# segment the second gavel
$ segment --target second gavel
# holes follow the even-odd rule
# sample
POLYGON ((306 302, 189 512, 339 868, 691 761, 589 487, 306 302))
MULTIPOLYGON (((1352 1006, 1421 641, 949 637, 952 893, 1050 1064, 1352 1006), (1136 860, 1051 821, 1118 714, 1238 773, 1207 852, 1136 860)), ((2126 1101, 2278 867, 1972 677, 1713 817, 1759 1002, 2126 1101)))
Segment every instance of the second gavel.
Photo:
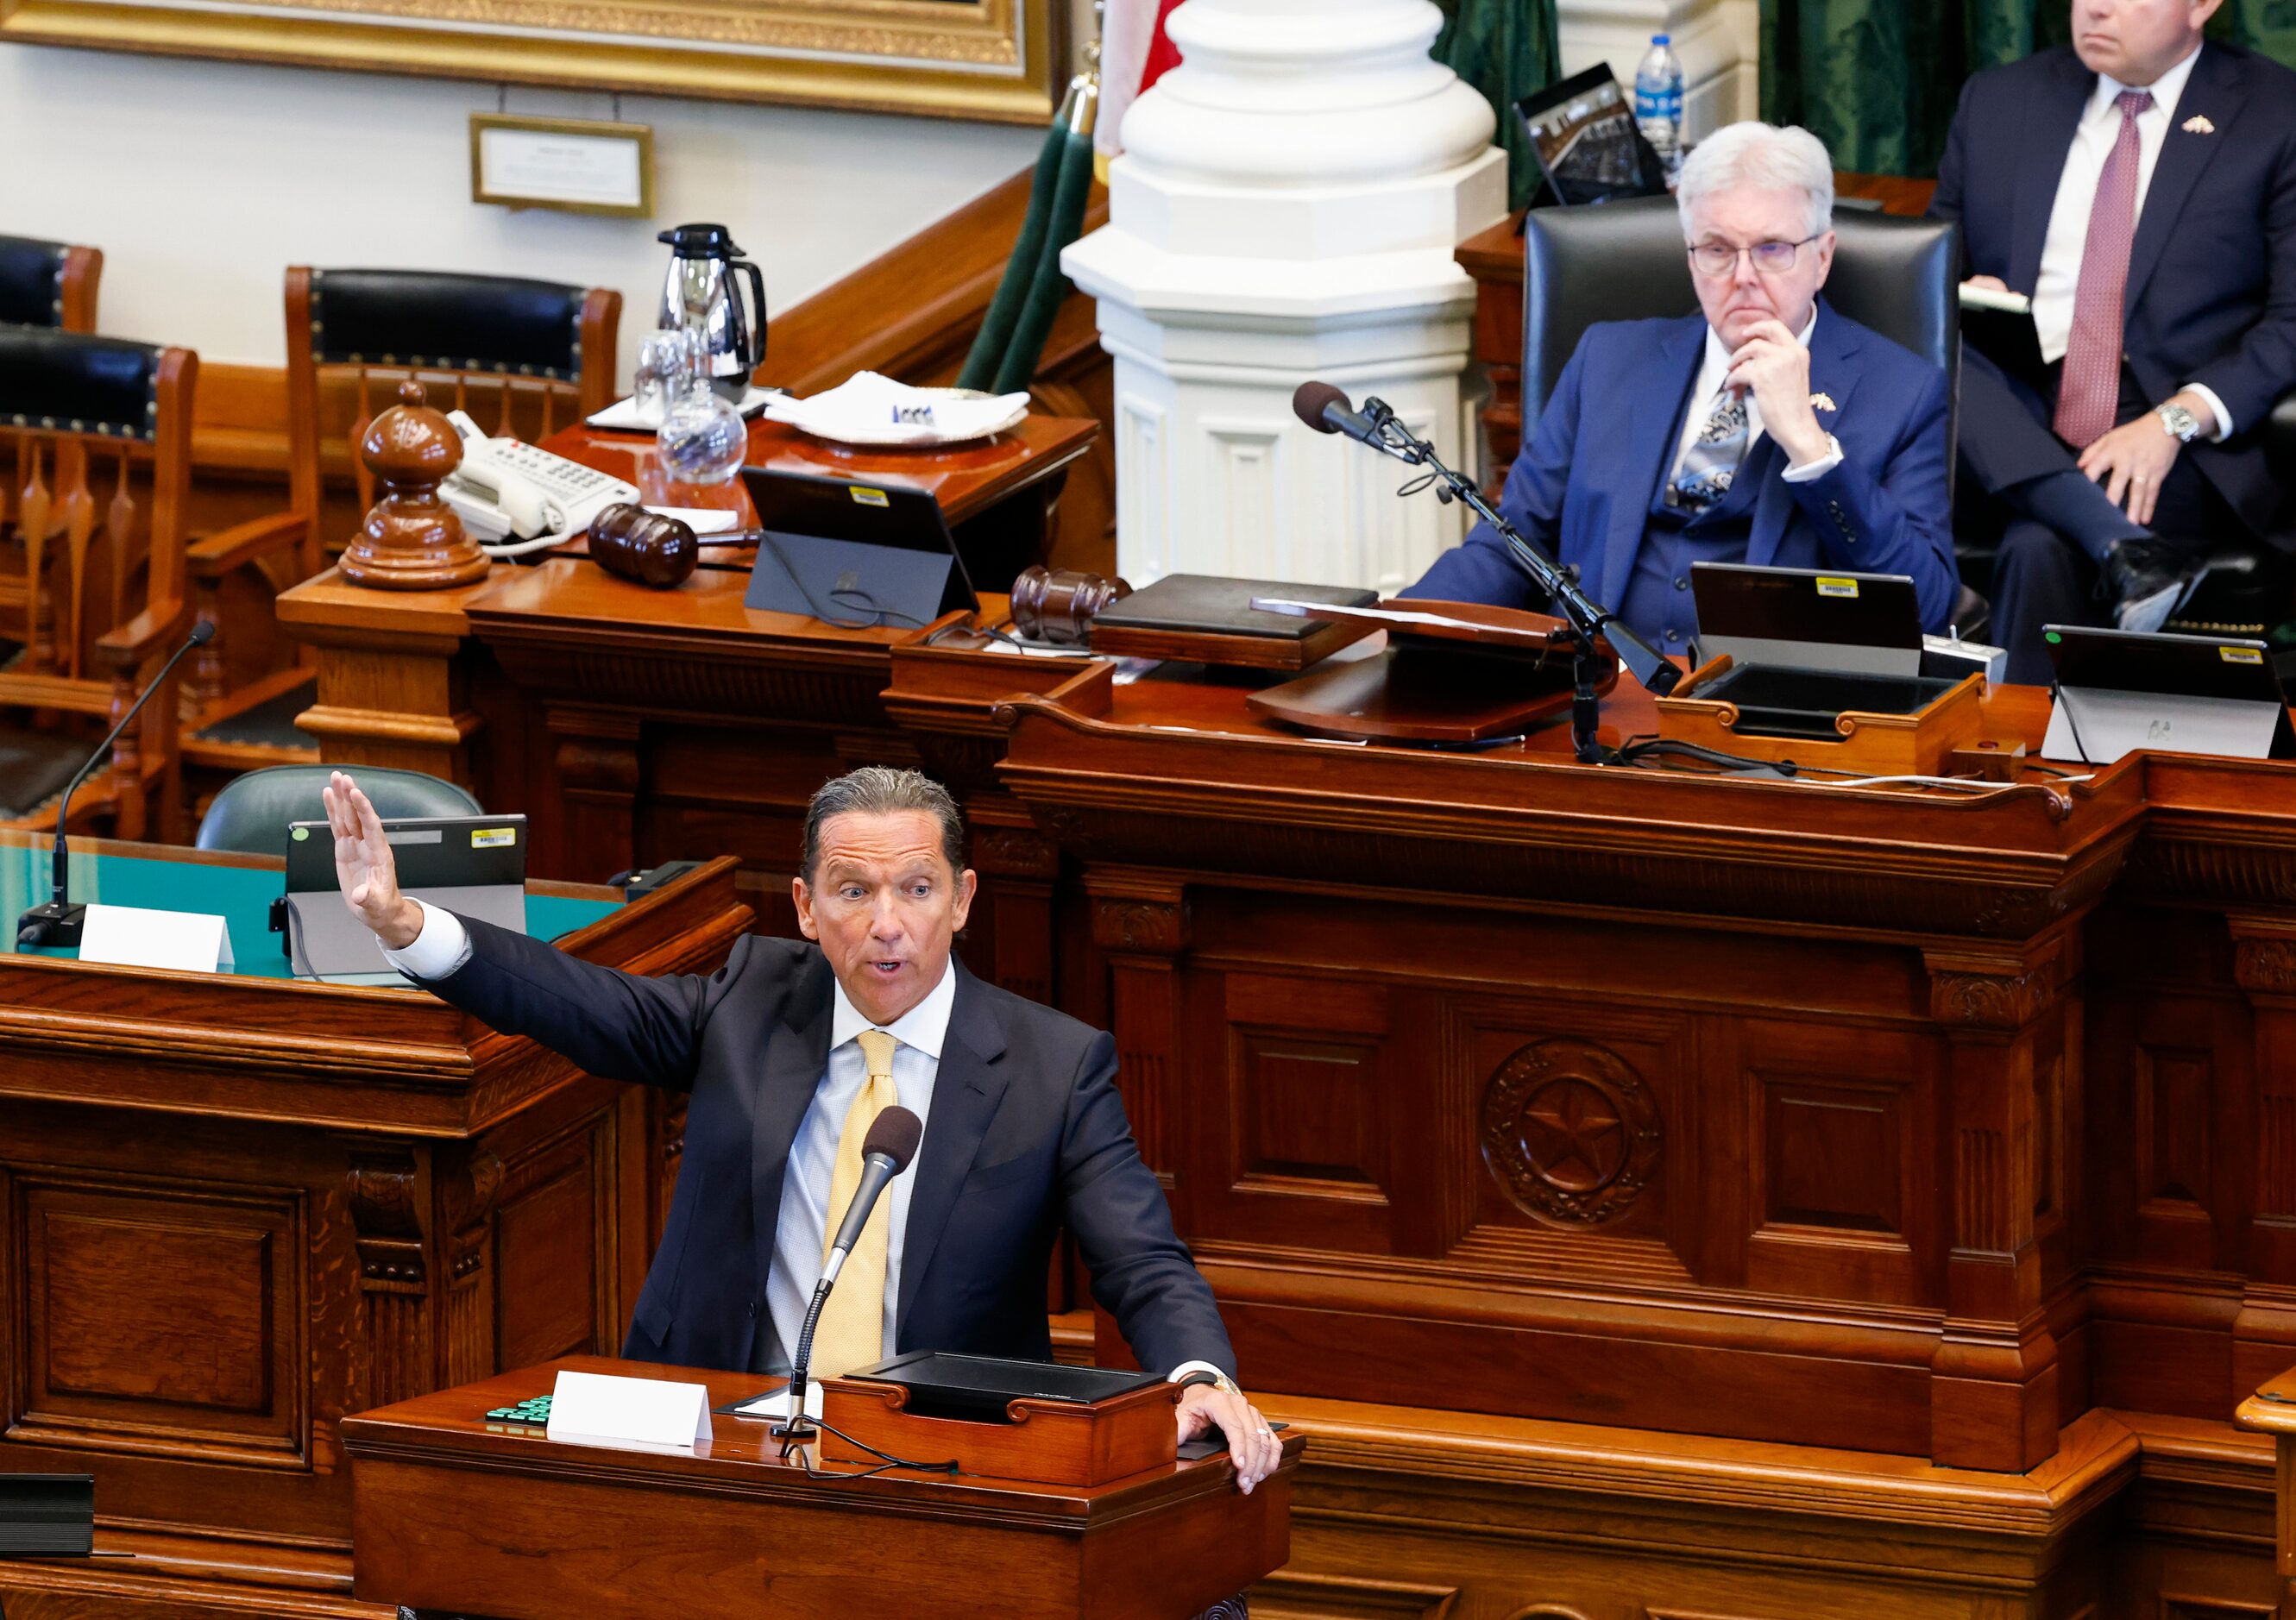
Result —
POLYGON ((689 524, 626 502, 603 508, 590 524, 588 545, 591 557, 611 573, 654 588, 671 588, 684 582, 696 570, 701 546, 756 544, 763 531, 752 528, 701 537, 689 524))

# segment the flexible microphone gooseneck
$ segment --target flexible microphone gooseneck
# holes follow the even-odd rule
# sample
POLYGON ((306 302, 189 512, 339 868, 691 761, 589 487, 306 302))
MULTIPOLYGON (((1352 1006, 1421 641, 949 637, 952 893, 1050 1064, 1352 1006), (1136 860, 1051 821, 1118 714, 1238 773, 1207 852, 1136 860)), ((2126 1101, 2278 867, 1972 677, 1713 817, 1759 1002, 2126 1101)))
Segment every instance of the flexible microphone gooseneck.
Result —
POLYGON ((1572 573, 1563 569, 1491 506, 1472 481, 1442 463, 1430 443, 1410 433, 1382 400, 1367 397, 1362 413, 1356 412, 1345 393, 1328 382, 1309 380, 1294 390, 1293 409, 1302 422, 1320 432, 1341 434, 1405 463, 1427 469, 1440 503, 1461 502, 1503 537, 1514 560, 1554 602, 1577 643, 1577 691, 1573 703, 1572 732, 1577 757, 1590 764, 1610 761, 1596 740, 1597 639, 1607 642, 1620 663, 1654 696, 1671 692, 1683 678, 1683 672, 1609 610, 1589 599, 1572 573))
POLYGON ((773 1436, 792 1444, 815 1439, 819 1431, 805 1413, 805 1398, 813 1341, 818 1320, 847 1257, 858 1241, 874 1206, 892 1180, 908 1167, 921 1142, 923 1125, 916 1114, 898 1105, 883 1109, 872 1122, 863 1146, 862 1175, 833 1240, 814 1292, 792 1358, 788 1416, 772 1429, 773 1436))
POLYGON ((19 947, 75 947, 80 943, 85 919, 85 905, 68 903, 68 856, 65 828, 67 810, 73 794, 107 755, 113 743, 185 654, 212 639, 214 624, 201 620, 83 764, 59 799, 52 859, 52 894, 50 902, 20 913, 17 925, 19 947))

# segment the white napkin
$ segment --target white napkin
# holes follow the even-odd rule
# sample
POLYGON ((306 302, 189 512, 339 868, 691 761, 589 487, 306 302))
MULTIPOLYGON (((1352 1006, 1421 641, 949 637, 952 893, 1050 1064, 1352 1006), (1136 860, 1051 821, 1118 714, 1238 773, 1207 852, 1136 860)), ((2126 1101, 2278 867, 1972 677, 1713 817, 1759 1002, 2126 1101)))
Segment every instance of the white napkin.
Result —
POLYGON ((767 405, 767 419, 786 423, 821 438, 865 444, 933 445, 980 438, 1010 427, 1027 415, 1028 395, 1022 392, 981 398, 958 397, 949 389, 913 388, 865 370, 836 388, 803 400, 784 397, 767 405))

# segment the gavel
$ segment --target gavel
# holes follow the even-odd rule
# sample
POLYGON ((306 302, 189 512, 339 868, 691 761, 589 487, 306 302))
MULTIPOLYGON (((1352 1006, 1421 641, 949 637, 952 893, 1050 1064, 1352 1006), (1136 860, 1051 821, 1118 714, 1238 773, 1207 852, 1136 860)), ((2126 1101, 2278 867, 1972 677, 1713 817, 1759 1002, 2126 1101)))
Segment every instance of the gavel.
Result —
POLYGON ((1008 595, 1014 628, 1024 637, 1049 644, 1067 646, 1083 645, 1088 639, 1091 622, 1103 608, 1130 593, 1131 587, 1123 578, 1110 579, 1086 571, 1033 565, 1018 574, 1008 595))
POLYGON ((603 507, 589 526, 589 552, 594 561, 612 574, 655 588, 675 588, 695 572, 701 546, 755 544, 764 532, 757 528, 701 537, 688 523, 649 511, 637 503, 624 503, 603 507))

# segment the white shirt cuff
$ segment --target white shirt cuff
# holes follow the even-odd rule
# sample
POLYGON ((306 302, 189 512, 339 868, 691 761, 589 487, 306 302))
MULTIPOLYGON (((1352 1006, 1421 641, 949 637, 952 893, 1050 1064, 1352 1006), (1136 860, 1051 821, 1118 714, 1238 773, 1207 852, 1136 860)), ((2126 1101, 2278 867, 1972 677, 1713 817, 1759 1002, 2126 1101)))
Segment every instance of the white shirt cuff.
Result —
POLYGON ((1842 463, 1843 454, 1837 439, 1830 433, 1827 437, 1827 454, 1800 468, 1791 466, 1782 474, 1785 481, 1797 483, 1811 481, 1830 472, 1842 463))
POLYGON ((2215 432, 2207 437, 2219 441, 2232 435, 2234 425, 2230 414, 2220 397, 2206 386, 2194 382, 2187 382, 2182 389, 2200 396, 2206 402, 2215 420, 2215 432))
POLYGON ((1198 1371, 1211 1373, 1224 1386, 1233 1385, 1233 1381, 1222 1369, 1208 1362, 1197 1360, 1182 1362, 1168 1374, 1168 1382, 1176 1383, 1198 1371))
POLYGON ((416 938, 402 949, 382 948, 381 955, 395 969, 420 980, 438 980, 450 976, 468 961, 473 951, 466 930, 453 912, 416 901, 424 919, 416 938))

